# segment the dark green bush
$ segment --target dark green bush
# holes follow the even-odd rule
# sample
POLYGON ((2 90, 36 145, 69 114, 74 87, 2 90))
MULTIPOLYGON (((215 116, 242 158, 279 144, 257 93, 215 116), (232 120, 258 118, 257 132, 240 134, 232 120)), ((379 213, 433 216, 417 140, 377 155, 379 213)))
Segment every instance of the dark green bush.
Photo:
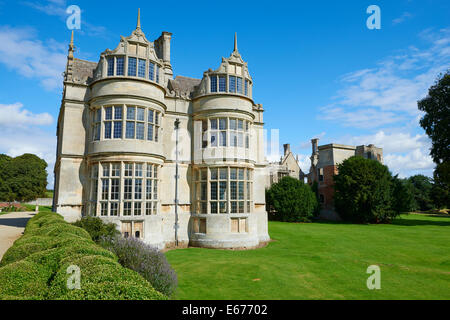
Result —
POLYGON ((381 223, 388 222, 393 218, 399 214, 394 207, 392 176, 387 167, 375 160, 367 159, 360 156, 353 156, 343 161, 338 167, 338 174, 333 177, 335 183, 334 188, 334 197, 335 207, 340 216, 344 220, 359 223, 381 223))
POLYGON ((273 216, 272 214, 270 219, 291 222, 305 222, 310 221, 313 216, 318 213, 318 203, 316 195, 312 190, 310 186, 297 179, 288 176, 283 178, 277 183, 271 186, 266 192, 266 201, 270 211, 274 211, 273 216))
POLYGON ((73 225, 85 229, 90 235, 95 242, 99 242, 100 238, 105 237, 114 237, 120 235, 120 232, 116 229, 116 225, 113 223, 104 223, 103 220, 97 217, 86 216, 75 222, 73 225))
POLYGON ((143 299, 167 299, 164 295, 158 292, 143 278, 136 272, 122 267, 117 261, 117 257, 111 252, 95 244, 85 230, 64 222, 61 216, 54 213, 40 213, 29 221, 24 234, 5 254, 0 264, 0 299, 143 299), (78 290, 68 290, 66 284, 69 276, 66 271, 69 265, 78 265, 81 270, 81 280, 82 288, 78 290))

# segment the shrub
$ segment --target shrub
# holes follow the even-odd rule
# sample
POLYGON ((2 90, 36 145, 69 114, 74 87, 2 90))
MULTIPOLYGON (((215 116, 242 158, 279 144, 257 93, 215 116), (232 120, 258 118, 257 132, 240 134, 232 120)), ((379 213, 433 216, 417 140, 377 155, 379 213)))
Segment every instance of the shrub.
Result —
POLYGON ((277 183, 271 186, 271 188, 266 191, 266 200, 269 207, 275 211, 273 218, 280 221, 297 222, 305 222, 310 220, 318 211, 318 202, 315 193, 311 190, 310 186, 299 180, 288 176, 283 178, 277 183))
POLYGON ((164 295, 154 289, 144 278, 134 271, 122 267, 117 261, 117 257, 110 251, 95 244, 85 230, 66 223, 61 216, 54 213, 40 213, 29 221, 24 234, 5 254, 0 264, 0 299, 127 299, 167 299, 164 295), (68 266, 74 264, 79 265, 82 273, 81 278, 82 289, 78 290, 69 290, 65 284, 69 276, 66 272, 68 266))
POLYGON ((82 218, 74 223, 72 224, 75 226, 80 227, 86 230, 90 235, 95 242, 99 242, 101 237, 114 237, 119 235, 121 233, 116 229, 116 225, 113 223, 104 223, 103 220, 97 217, 92 217, 88 216, 82 218))
POLYGON ((20 298, 30 300, 39 299, 43 299, 47 292, 47 281, 50 275, 48 271, 45 267, 33 262, 22 260, 0 268, 0 300, 20 298))
POLYGON ((110 250, 118 257, 118 260, 121 265, 137 272, 153 285, 153 287, 157 290, 168 296, 171 296, 177 287, 177 277, 175 272, 171 267, 164 254, 157 249, 135 238, 128 238, 117 237, 113 238, 106 238, 102 239, 101 245, 110 250))
POLYGON ((338 174, 333 177, 335 183, 334 188, 335 191, 334 196, 335 208, 343 220, 360 223, 371 223, 388 222, 399 213, 394 210, 392 177, 387 167, 375 160, 367 159, 360 156, 354 156, 343 161, 338 167, 338 174))

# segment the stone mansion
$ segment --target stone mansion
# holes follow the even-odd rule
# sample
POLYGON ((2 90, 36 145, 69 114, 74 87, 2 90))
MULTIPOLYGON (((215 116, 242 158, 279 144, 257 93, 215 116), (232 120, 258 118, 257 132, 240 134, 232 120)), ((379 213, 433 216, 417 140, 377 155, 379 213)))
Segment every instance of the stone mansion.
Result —
POLYGON ((138 14, 137 28, 127 37, 121 37, 118 46, 113 50, 108 49, 101 54, 98 62, 83 61, 74 57, 73 33, 69 47, 66 70, 64 74, 64 87, 57 128, 57 155, 54 171, 55 175, 54 210, 64 216, 66 220, 73 221, 87 215, 98 216, 106 221, 115 223, 124 236, 136 237, 161 249, 172 246, 195 246, 215 248, 253 248, 269 240, 265 203, 266 167, 263 143, 263 107, 252 100, 253 82, 248 69, 238 50, 236 36, 233 51, 228 58, 223 58, 218 68, 205 71, 201 79, 178 76, 174 78, 170 50, 172 33, 164 32, 153 42, 148 40, 142 30, 138 14))

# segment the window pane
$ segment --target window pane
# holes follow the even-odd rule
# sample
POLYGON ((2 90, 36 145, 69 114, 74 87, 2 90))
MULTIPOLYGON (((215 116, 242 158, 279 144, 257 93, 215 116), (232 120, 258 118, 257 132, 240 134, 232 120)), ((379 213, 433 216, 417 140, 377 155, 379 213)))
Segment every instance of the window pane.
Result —
POLYGON ((124 74, 124 57, 117 57, 116 60, 117 65, 116 68, 116 75, 119 76, 123 76, 124 74))
POLYGON ((210 140, 210 146, 213 147, 217 147, 218 141, 217 141, 218 136, 218 132, 217 131, 213 131, 212 133, 211 131, 210 140))
POLYGON ((147 175, 145 176, 150 177, 152 177, 152 174, 153 168, 151 164, 147 164, 147 175))
POLYGON ((222 92, 226 92, 226 76, 219 76, 219 91, 222 92))
POLYGON ((217 76, 211 76, 210 81, 210 91, 213 92, 217 92, 217 76))
POLYGON ((149 109, 148 112, 148 122, 153 123, 154 121, 154 111, 149 109))
POLYGON ((218 178, 218 169, 216 168, 212 168, 211 170, 210 168, 211 176, 211 180, 217 180, 218 178))
POLYGON ((229 123, 230 125, 230 129, 232 130, 236 130, 237 126, 236 123, 236 119, 230 119, 229 123))
POLYGON ((118 200, 119 198, 120 189, 119 186, 119 179, 111 179, 111 200, 118 200))
POLYGON ((145 115, 145 109, 143 108, 137 108, 137 120, 140 121, 144 121, 145 119, 144 113, 145 115))
POLYGON ((230 168, 230 179, 233 180, 237 180, 237 169, 235 168, 230 168))
POLYGON ((226 194, 227 182, 225 181, 221 181, 219 185, 219 199, 222 200, 226 200, 226 194))
POLYGON ((143 164, 141 163, 136 163, 135 166, 135 176, 138 177, 142 177, 143 175, 143 164))
POLYGON ((216 214, 218 211, 217 212, 218 208, 218 203, 216 202, 211 202, 210 204, 211 212, 212 214, 216 214))
POLYGON ((125 170, 124 175, 127 177, 131 177, 133 173, 133 164, 131 163, 125 163, 125 170))
POLYGON ((144 139, 144 123, 142 123, 138 122, 136 125, 136 138, 142 140, 144 139))
POLYGON ((153 62, 150 62, 149 69, 149 79, 153 81, 154 81, 154 77, 155 65, 153 62))
POLYGON ((114 124, 114 138, 122 138, 122 122, 120 121, 115 121, 114 124))
POLYGON ((140 59, 139 58, 139 62, 138 75, 140 77, 145 78, 146 64, 146 60, 140 59))
POLYGON ((109 163, 104 163, 102 164, 103 172, 103 176, 105 177, 109 177, 109 163))
POLYGON ((135 192, 134 199, 142 200, 142 179, 135 179, 135 192))
POLYGON ((135 138, 134 137, 135 122, 134 124, 134 122, 127 121, 126 126, 126 138, 131 139, 135 138))
POLYGON ((220 180, 227 180, 228 178, 228 173, 227 168, 220 168, 220 180))
POLYGON ((112 57, 107 59, 108 66, 107 73, 108 76, 113 76, 114 74, 114 57, 112 57))
POLYGON ((148 131, 147 135, 148 133, 147 139, 151 141, 153 141, 153 124, 148 124, 148 131))
POLYGON ((233 92, 232 93, 236 92, 236 77, 234 76, 229 76, 229 92, 233 92))
POLYGON ((220 141, 218 142, 220 142, 220 146, 224 146, 224 148, 227 144, 226 139, 227 141, 226 136, 226 131, 221 131, 219 137, 220 141))
POLYGON ((114 109, 114 119, 118 120, 121 119, 122 119, 122 107, 120 106, 116 106, 114 109))
POLYGON ((118 177, 120 176, 120 163, 113 163, 112 165, 111 176, 118 177))
POLYGON ((217 182, 210 182, 210 194, 211 200, 217 200, 217 195, 218 187, 217 182))
POLYGON ((242 93, 242 78, 238 77, 237 77, 236 81, 237 80, 236 84, 237 86, 237 91, 238 93, 242 93))
POLYGON ((94 131, 94 140, 100 140, 100 129, 101 131, 100 123, 96 123, 98 124, 95 124, 94 131))
POLYGON ((151 200, 152 198, 152 181, 151 179, 147 179, 146 182, 146 198, 147 200, 151 200))
POLYGON ((210 122, 211 130, 217 130, 217 119, 210 119, 210 122))
POLYGON ((225 130, 227 127, 227 118, 220 118, 219 121, 219 129, 221 130, 225 130))
POLYGON ((109 179, 102 179, 102 200, 108 200, 109 183, 109 179))
POLYGON ((105 129, 104 133, 104 137, 105 139, 109 139, 111 138, 111 134, 112 124, 111 122, 105 122, 104 125, 104 129, 105 129))
POLYGON ((239 131, 243 131, 244 125, 244 121, 242 120, 238 120, 238 129, 239 131))
POLYGON ((236 200, 237 198, 237 182, 235 181, 230 181, 230 196, 232 200, 236 200))
POLYGON ((105 110, 105 120, 112 120, 112 107, 106 107, 105 110))
POLYGON ((201 190, 200 191, 200 200, 206 200, 207 198, 207 184, 205 183, 201 183, 200 186, 201 190))
POLYGON ((137 62, 136 58, 132 57, 129 57, 128 60, 128 76, 136 76, 136 66, 137 62))
POLYGON ((133 107, 127 107, 127 120, 135 120, 135 115, 136 111, 135 109, 137 108, 133 107))
POLYGON ((130 178, 126 178, 128 179, 124 179, 124 199, 130 200, 131 198, 132 200, 132 179, 130 178))
POLYGON ((248 80, 245 80, 245 90, 244 94, 247 95, 248 95, 248 80))

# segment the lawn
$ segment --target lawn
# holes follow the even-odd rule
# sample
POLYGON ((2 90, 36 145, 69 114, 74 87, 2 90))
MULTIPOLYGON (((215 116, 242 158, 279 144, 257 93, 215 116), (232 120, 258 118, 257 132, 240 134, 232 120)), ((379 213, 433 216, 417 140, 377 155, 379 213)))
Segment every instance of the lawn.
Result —
POLYGON ((169 251, 165 254, 178 275, 179 287, 174 299, 450 299, 450 217, 439 217, 414 214, 402 216, 389 225, 361 225, 338 223, 293 223, 269 222, 269 232, 273 241, 267 247, 255 250, 239 251, 192 248, 169 251), (367 290, 366 281, 369 276, 366 272, 368 265, 378 265, 381 270, 381 290, 367 290))

